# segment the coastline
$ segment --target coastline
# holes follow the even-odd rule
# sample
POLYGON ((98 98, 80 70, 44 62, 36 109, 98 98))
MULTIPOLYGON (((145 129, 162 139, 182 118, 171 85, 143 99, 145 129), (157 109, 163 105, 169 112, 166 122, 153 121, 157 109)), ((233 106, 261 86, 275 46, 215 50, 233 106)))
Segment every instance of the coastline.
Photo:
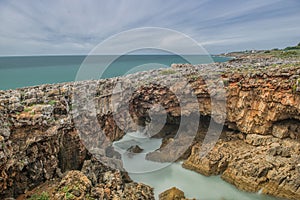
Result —
MULTIPOLYGON (((257 57, 246 55, 225 63, 217 63, 218 68, 217 72, 226 87, 227 95, 227 108, 226 129, 211 153, 202 159, 196 156, 203 137, 203 132, 199 132, 187 157, 183 158, 183 166, 206 175, 221 175, 223 179, 240 189, 252 192, 261 192, 265 194, 292 199, 300 199, 299 185, 298 181, 300 177, 298 158, 300 147, 298 135, 300 116, 300 85, 298 85, 300 65, 299 60, 294 60, 257 57), (241 148, 241 152, 236 152, 235 148, 241 148), (248 162, 248 166, 243 165, 248 162)), ((1 161, 2 177, 1 193, 6 197, 16 197, 27 190, 31 190, 48 181, 56 179, 55 191, 60 191, 68 184, 73 184, 80 176, 80 181, 84 181, 81 192, 87 195, 97 195, 91 192, 91 188, 103 189, 102 194, 106 194, 99 181, 92 178, 98 169, 102 172, 98 176, 103 177, 108 175, 117 177, 118 183, 104 182, 110 189, 110 194, 118 195, 118 184, 125 186, 121 193, 129 198, 153 199, 153 190, 145 185, 132 182, 124 178, 125 174, 115 171, 104 166, 91 156, 80 141, 72 117, 70 108, 74 83, 61 83, 63 84, 44 85, 0 92, 1 150, 1 161), (140 195, 144 192, 145 196, 130 197, 130 193, 140 195), (96 164, 94 169, 90 163, 96 164), (76 160, 71 156, 76 155, 76 160)), ((197 92, 197 98, 205 105, 209 105, 206 88, 202 83, 201 70, 210 68, 208 64, 194 66, 190 65, 178 64, 170 68, 133 74, 128 76, 136 85, 150 81, 146 88, 140 88, 137 92, 142 98, 134 104, 132 108, 139 111, 146 109, 144 102, 153 103, 146 99, 152 94, 146 91, 150 88, 155 88, 148 77, 156 77, 155 82, 162 83, 175 79, 177 73, 184 73, 197 92)), ((112 93, 110 86, 122 77, 92 81, 86 81, 81 83, 96 86, 99 103, 99 114, 104 121, 99 121, 106 131, 106 135, 113 141, 118 140, 124 135, 125 131, 119 129, 112 121, 112 117, 108 112, 110 108, 106 105, 112 93)), ((171 116, 175 119, 180 115, 177 110, 177 105, 165 103, 171 116)), ((151 159, 161 161, 172 158, 174 151, 162 157, 152 153, 151 159)), ((211 107, 199 107, 200 115, 211 116, 211 107)), ((142 119, 145 111, 136 113, 136 118, 142 119)), ((128 124, 129 129, 136 130, 136 125, 128 124)), ((192 109, 183 115, 192 115, 192 109)), ((165 140, 167 144, 173 141, 165 140)), ((162 133, 161 138, 167 137, 162 133)), ((160 98, 159 93, 155 98, 160 98)))

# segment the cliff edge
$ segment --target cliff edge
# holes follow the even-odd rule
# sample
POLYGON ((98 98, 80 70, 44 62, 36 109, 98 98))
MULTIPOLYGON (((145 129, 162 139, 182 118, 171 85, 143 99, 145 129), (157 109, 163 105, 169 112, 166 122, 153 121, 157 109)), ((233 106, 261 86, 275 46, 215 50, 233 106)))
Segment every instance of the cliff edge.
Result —
MULTIPOLYGON (((148 186, 140 185, 125 178, 127 174, 98 163, 94 169, 87 169, 87 162, 97 162, 97 157, 106 157, 112 160, 118 160, 119 156, 111 151, 109 144, 104 152, 95 150, 94 145, 103 139, 94 128, 89 125, 94 117, 110 142, 120 139, 125 133, 146 125, 149 119, 149 111, 153 105, 160 104, 167 115, 166 128, 154 137, 164 137, 164 143, 159 151, 148 154, 148 159, 157 160, 161 162, 184 159, 183 166, 206 175, 221 174, 223 179, 246 191, 258 192, 291 199, 300 199, 300 82, 300 62, 295 60, 244 57, 230 62, 200 65, 175 64, 169 69, 154 70, 111 79, 38 86, 0 92, 0 192, 2 198, 18 196, 46 182, 57 180, 54 191, 61 191, 72 177, 77 177, 86 195, 92 198, 99 198, 104 195, 108 198, 118 197, 128 199, 136 198, 149 199, 153 198, 153 190, 148 186), (222 134, 210 152, 203 157, 198 155, 210 120, 217 124, 225 121, 222 134), (78 108, 74 108, 74 98, 84 94, 87 86, 91 87, 93 91, 92 101, 95 102, 94 113, 77 114, 78 108), (186 92, 182 84, 169 84, 183 79, 191 88, 197 99, 196 103, 187 99, 184 110, 179 109, 181 105, 176 96, 176 91, 186 92), (191 123, 186 125, 187 136, 177 139, 175 135, 182 118, 190 116, 198 112, 203 120, 198 124, 191 123), (196 129, 197 133, 193 140, 189 149, 180 151, 182 141, 187 138, 191 129, 196 129), (118 101, 118 115, 114 115, 114 109, 111 103, 115 95, 129 101, 118 101), (176 151, 164 150, 165 154, 158 153, 171 143, 177 144, 176 151), (222 83, 224 91, 216 87, 209 88, 206 83, 210 81, 217 84, 222 83), (121 82, 124 87, 121 91, 116 91, 116 85, 121 82), (117 183, 109 183, 109 176, 114 176, 117 183), (79 131, 88 135, 87 139, 79 136, 79 131), (82 122, 80 128, 75 123, 79 118, 82 122), (212 106, 219 108, 212 115, 212 106), (133 197, 129 195, 133 193, 139 196, 133 197), (219 95, 225 95, 225 101, 219 95), (122 122, 122 127, 115 122, 122 122), (127 92, 134 88, 132 93, 127 92), (91 153, 90 149, 97 151, 91 153)), ((158 110, 154 114, 158 116, 164 112, 158 110)), ((78 106, 85 106, 82 100, 78 106)))

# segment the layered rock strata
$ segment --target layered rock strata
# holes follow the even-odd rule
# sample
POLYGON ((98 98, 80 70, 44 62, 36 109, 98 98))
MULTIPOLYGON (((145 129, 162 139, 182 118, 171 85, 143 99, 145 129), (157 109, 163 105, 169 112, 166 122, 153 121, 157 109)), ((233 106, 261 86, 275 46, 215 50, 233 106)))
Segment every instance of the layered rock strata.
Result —
MULTIPOLYGON (((224 179, 242 189, 249 191, 262 190, 263 193, 295 199, 299 197, 298 183, 299 167, 299 137, 300 105, 299 84, 300 64, 295 61, 265 61, 262 63, 234 61, 232 62, 192 66, 188 65, 173 65, 172 68, 138 73, 124 77, 102 80, 39 86, 7 91, 0 91, 0 189, 1 197, 15 197, 47 181, 60 177, 70 170, 81 170, 85 161, 95 157, 105 164, 118 169, 122 168, 118 160, 121 157, 112 150, 111 142, 120 138, 128 131, 138 130, 142 127, 148 127, 150 136, 163 137, 167 141, 154 157, 163 161, 176 161, 182 154, 191 155, 183 166, 207 175, 222 174, 224 179), (205 133, 200 131, 198 121, 189 120, 198 115, 205 119, 210 118, 217 124, 224 121, 226 129, 235 132, 229 136, 225 133, 209 155, 198 157, 198 150, 205 133), (170 131, 156 131, 162 116, 166 116, 163 130, 173 127, 170 131), (172 146, 178 146, 175 153, 170 150, 172 146), (180 127, 182 119, 189 122, 180 127), (192 149, 186 147, 187 144, 194 144, 192 149), (169 153, 168 160, 161 158, 169 153), (175 135, 179 129, 183 134, 175 135), (183 100, 177 97, 184 94, 183 100)), ((149 188, 139 187, 141 191, 149 191, 149 188)))

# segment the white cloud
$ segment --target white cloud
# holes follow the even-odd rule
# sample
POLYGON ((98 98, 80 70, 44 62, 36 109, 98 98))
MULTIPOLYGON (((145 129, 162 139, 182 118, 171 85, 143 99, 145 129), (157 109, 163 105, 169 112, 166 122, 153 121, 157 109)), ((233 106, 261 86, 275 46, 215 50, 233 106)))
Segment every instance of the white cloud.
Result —
MULTIPOLYGON (((300 5, 298 1, 269 0, 263 1, 256 0, 250 1, 227 1, 205 0, 201 1, 189 0, 183 2, 178 0, 170 1, 157 0, 147 1, 132 0, 128 1, 122 0, 100 1, 92 0, 83 2, 79 0, 51 1, 35 1, 31 0, 23 1, 0 1, 0 21, 1 25, 0 34, 0 55, 49 54, 86 54, 101 41, 114 34, 133 28, 148 26, 155 26, 174 29, 187 34, 195 39, 213 53, 231 50, 253 48, 253 41, 259 41, 258 47, 269 47, 272 39, 275 45, 298 42, 300 14, 297 10, 300 5)), ((164 42, 172 45, 176 42, 176 38, 167 38, 164 42)), ((143 44, 144 37, 137 37, 133 42, 143 44)))

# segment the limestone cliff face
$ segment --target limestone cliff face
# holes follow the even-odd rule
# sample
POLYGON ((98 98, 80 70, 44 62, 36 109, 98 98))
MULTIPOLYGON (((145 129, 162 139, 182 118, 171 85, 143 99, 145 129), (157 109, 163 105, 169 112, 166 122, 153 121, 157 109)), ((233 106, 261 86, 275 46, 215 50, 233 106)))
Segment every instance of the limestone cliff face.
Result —
POLYGON ((290 136, 293 131, 289 133, 287 132, 283 135, 279 135, 280 130, 285 120, 295 119, 295 121, 300 119, 299 113, 300 109, 300 95, 293 91, 292 88, 296 83, 295 77, 298 77, 300 70, 296 68, 292 69, 279 69, 275 68, 270 70, 254 72, 253 74, 236 75, 236 82, 230 83, 227 100, 227 120, 240 131, 244 133, 263 134, 261 135, 272 134, 276 137, 280 137, 281 138, 290 136))
MULTIPOLYGON (((72 90, 73 84, 61 84, 59 85, 47 85, 16 90, 8 91, 0 91, 0 179, 0 187, 1 199, 8 197, 17 197, 26 191, 31 190, 45 182, 56 180, 54 186, 49 186, 50 194, 53 188, 56 188, 60 181, 59 181, 69 170, 78 170, 83 172, 82 176, 87 176, 92 183, 88 188, 82 191, 84 195, 81 199, 86 199, 87 195, 94 198, 112 198, 118 195, 126 199, 130 199, 133 194, 139 195, 143 193, 139 198, 144 199, 153 199, 154 195, 152 189, 148 186, 134 183, 129 179, 123 178, 124 173, 114 169, 99 164, 87 170, 84 164, 97 159, 87 151, 86 147, 79 136, 78 131, 74 125, 71 106, 72 90), (118 176, 119 183, 99 185, 101 181, 99 178, 107 172, 114 176, 118 176), (92 179, 97 176, 97 181, 92 179)), ((120 138, 123 134, 112 122, 112 117, 109 112, 99 116, 99 121, 109 138, 116 139, 120 138)), ((115 156, 115 151, 107 149, 106 156, 111 157, 115 156)), ((59 197, 51 196, 51 199, 60 199, 59 197)), ((72 185, 72 180, 68 185, 72 185)))
POLYGON ((146 126, 153 115, 158 118, 167 112, 166 127, 155 137, 164 137, 167 145, 173 142, 178 147, 176 152, 169 152, 165 159, 159 155, 149 155, 149 159, 158 159, 162 161, 174 161, 183 153, 187 152, 184 166, 207 175, 221 174, 224 179, 242 189, 253 191, 261 190, 265 193, 295 199, 299 198, 299 172, 300 95, 298 91, 300 68, 297 62, 283 63, 264 63, 259 66, 245 64, 238 62, 194 66, 186 65, 173 65, 171 69, 136 73, 126 77, 95 81, 88 81, 76 84, 70 83, 32 87, 8 91, 0 91, 0 191, 3 197, 17 196, 48 180, 61 177, 64 172, 71 170, 81 170, 84 162, 95 156, 113 159, 117 157, 110 149, 109 142, 119 139, 129 130, 136 130, 142 126, 146 126), (182 128, 188 133, 179 140, 172 139, 180 124, 180 119, 193 116, 200 112, 200 117, 213 119, 216 124, 225 121, 226 130, 212 152, 203 158, 197 154, 205 133, 192 121, 182 128), (74 99, 86 95, 85 89, 88 85, 93 89, 92 101, 82 101, 76 106, 83 107, 94 101, 93 112, 78 113, 81 108, 74 107, 74 99), (194 145, 189 156, 190 152, 185 149, 186 140, 194 145), (178 101, 178 93, 186 95, 184 101, 178 101), (198 131, 196 137, 189 138, 189 132, 198 131), (104 152, 96 148, 98 144, 106 147, 104 152), (98 131, 99 127, 103 130, 105 139, 98 131), (159 104, 164 109, 158 109, 152 107, 159 104), (223 82, 224 90, 216 87, 223 82), (80 127, 76 126, 77 121, 81 122, 80 127), (192 88, 193 95, 189 94, 192 88), (212 108, 215 112, 212 116, 212 108))

